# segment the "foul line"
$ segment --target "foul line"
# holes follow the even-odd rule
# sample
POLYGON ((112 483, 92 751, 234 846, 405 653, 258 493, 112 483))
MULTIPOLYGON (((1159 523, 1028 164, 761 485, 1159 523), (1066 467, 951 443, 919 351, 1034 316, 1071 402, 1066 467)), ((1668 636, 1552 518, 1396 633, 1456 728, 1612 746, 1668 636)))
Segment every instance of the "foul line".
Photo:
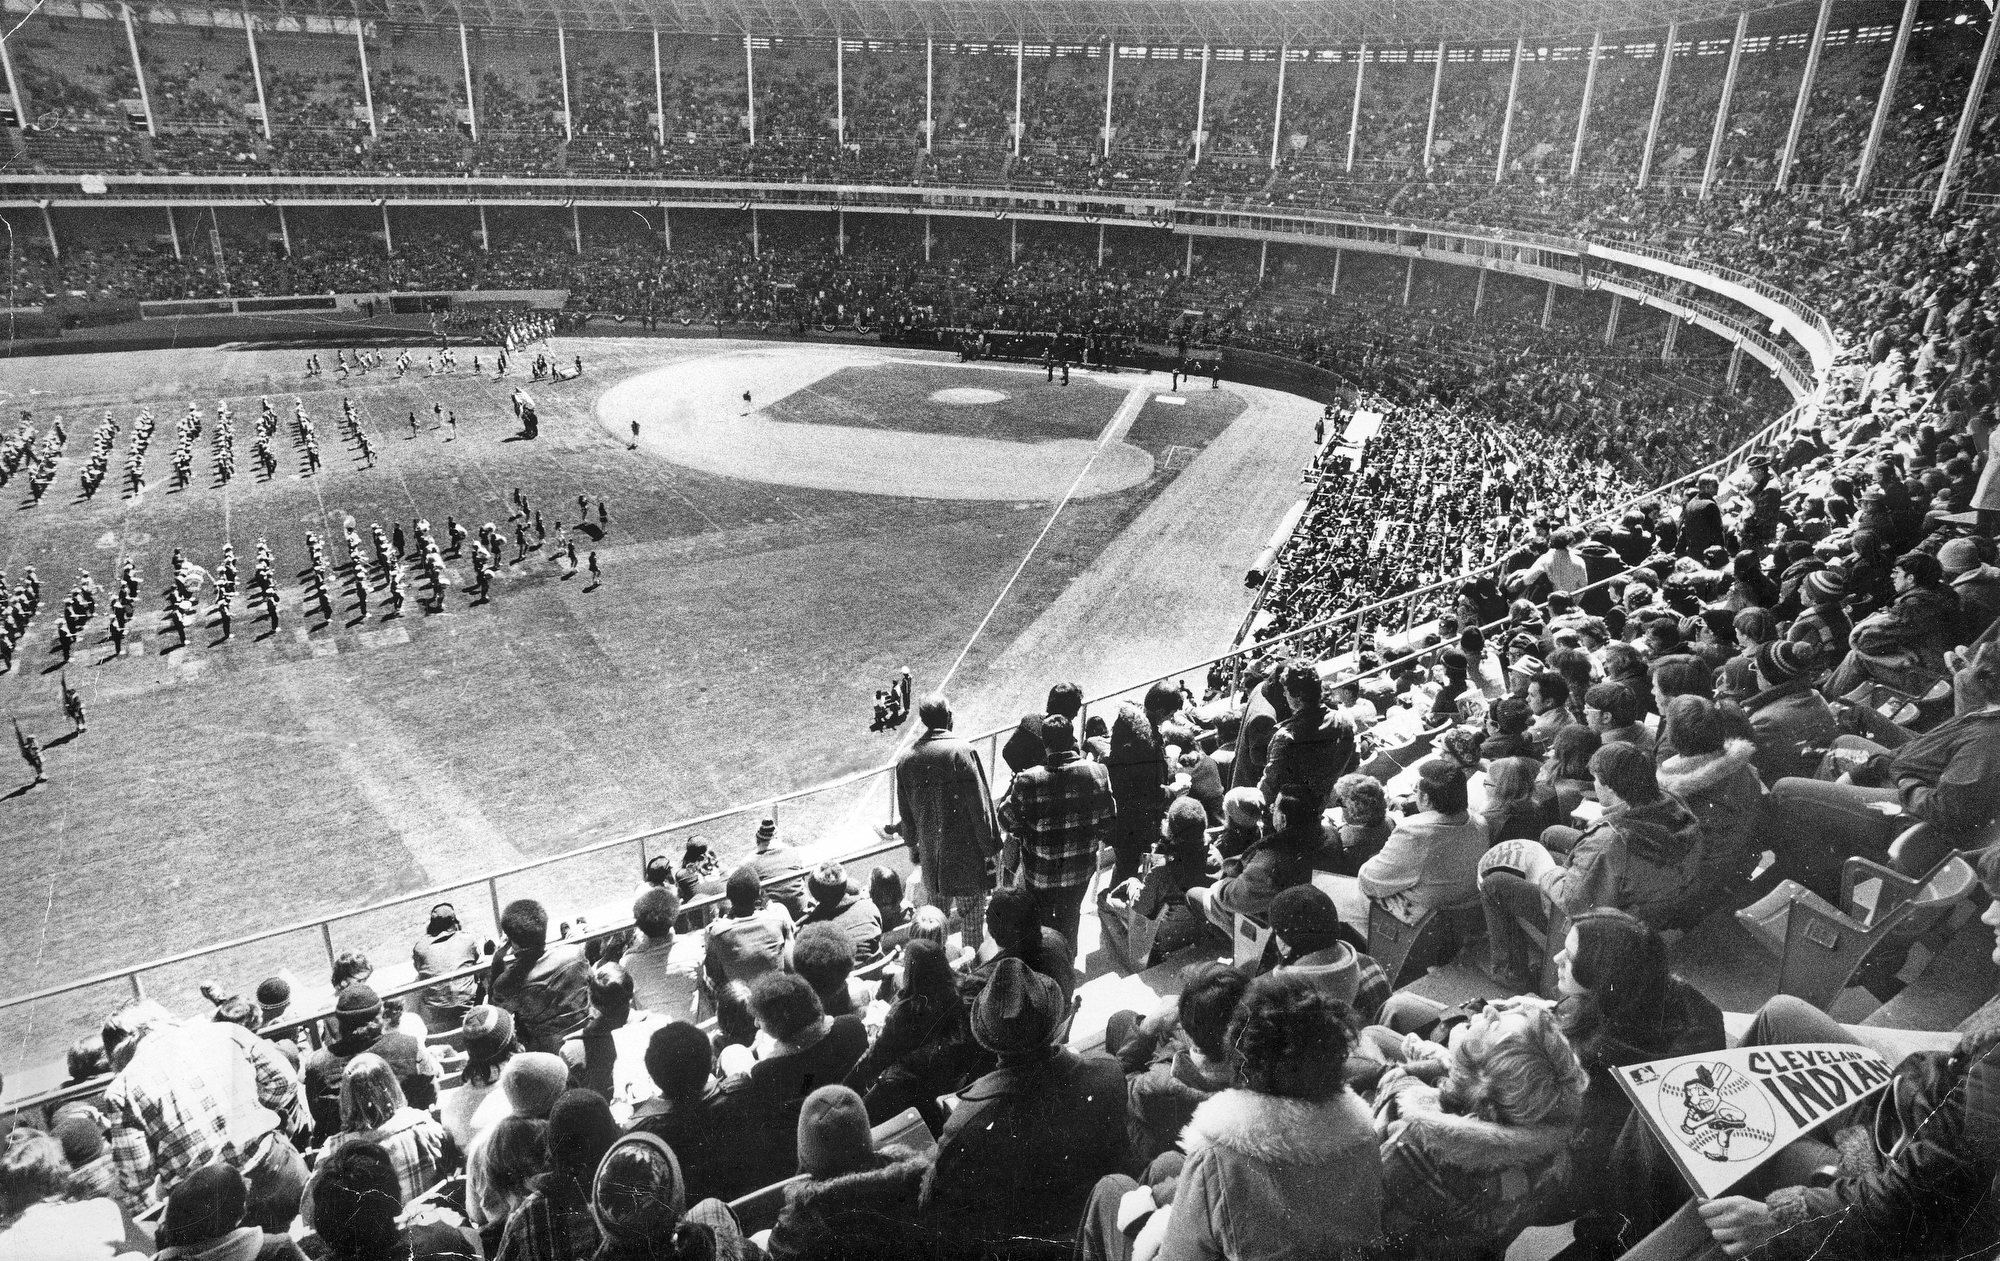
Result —
POLYGON ((953 663, 931 690, 942 692, 984 632, 1013 587, 1092 467, 1099 454, 1128 431, 1151 392, 1149 384, 1134 387, 1101 433, 1091 455, 1056 505, 1038 536, 1024 555, 953 663))

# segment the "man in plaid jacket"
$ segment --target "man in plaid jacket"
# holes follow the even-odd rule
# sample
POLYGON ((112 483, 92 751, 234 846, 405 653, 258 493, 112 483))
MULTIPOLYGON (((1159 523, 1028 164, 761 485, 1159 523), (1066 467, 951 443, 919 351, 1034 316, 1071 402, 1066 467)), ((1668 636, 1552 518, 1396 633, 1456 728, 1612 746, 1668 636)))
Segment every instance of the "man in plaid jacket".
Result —
POLYGON ((1000 818, 1019 847, 1021 882, 1033 894, 1039 923, 1062 934, 1072 951, 1076 950, 1082 900, 1096 868, 1098 849, 1108 842, 1116 808, 1106 767, 1081 757, 1070 721, 1058 714, 1044 717, 1040 733, 1048 755, 1045 763, 1017 774, 1010 787, 1000 818))

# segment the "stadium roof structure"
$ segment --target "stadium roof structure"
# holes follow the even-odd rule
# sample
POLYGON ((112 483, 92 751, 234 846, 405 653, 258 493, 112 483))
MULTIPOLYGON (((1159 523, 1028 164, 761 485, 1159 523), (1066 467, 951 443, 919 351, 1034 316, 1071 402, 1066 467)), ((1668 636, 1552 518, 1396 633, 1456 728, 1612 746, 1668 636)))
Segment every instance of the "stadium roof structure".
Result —
POLYGON ((1161 44, 1257 47, 1326 47, 1378 42, 1482 41, 1571 37, 1664 28, 1670 22, 1691 23, 1734 18, 1737 14, 1798 7, 1809 24, 1811 0, 250 0, 249 10, 274 16, 340 18, 416 23, 458 22, 490 28, 660 29, 664 33, 898 40, 932 39, 983 43, 1096 44, 1111 38, 1161 44))

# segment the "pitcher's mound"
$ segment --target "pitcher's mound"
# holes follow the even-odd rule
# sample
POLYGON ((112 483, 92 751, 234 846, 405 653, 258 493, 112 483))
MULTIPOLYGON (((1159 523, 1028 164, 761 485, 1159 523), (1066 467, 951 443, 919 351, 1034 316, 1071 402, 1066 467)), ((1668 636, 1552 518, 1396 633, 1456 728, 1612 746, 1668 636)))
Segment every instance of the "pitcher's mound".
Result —
POLYGON ((969 406, 1004 402, 1009 396, 1001 391, 969 387, 952 387, 935 391, 929 396, 932 401, 949 406, 969 406))

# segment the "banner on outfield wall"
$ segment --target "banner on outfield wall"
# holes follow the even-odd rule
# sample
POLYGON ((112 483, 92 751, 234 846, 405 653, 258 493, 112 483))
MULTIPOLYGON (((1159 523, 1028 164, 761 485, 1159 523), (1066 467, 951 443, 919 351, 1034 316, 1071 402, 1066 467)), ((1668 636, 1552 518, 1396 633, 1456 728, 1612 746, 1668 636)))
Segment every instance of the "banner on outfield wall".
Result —
POLYGON ((1617 1070, 1619 1084, 1697 1195, 1707 1198, 1722 1194, 1798 1138, 1838 1112, 1879 1093, 1891 1081, 1892 1069, 1882 1054, 1854 1044, 1793 1044, 1729 1049, 1631 1065, 1617 1070))

